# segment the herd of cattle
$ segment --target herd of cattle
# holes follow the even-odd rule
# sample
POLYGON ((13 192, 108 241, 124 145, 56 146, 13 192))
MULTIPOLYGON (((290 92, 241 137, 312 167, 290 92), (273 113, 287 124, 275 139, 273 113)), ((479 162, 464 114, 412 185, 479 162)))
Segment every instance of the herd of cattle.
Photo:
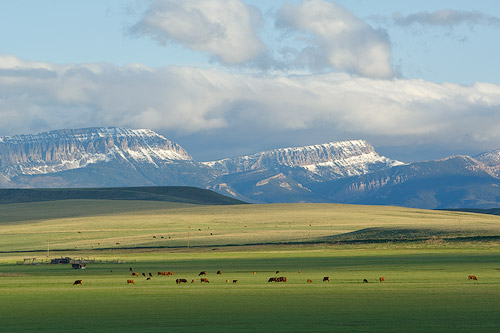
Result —
MULTIPOLYGON (((274 282, 278 283, 283 282, 288 282, 287 277, 281 276, 277 276, 268 278, 268 282, 274 282)), ((207 271, 201 271, 198 275, 200 278, 200 283, 210 283, 207 277, 200 277, 202 276, 207 276, 207 271)), ((173 276, 175 272, 169 271, 158 271, 157 274, 159 276, 173 276)), ((176 284, 183 284, 188 283, 188 280, 184 278, 176 278, 176 284)), ((146 277, 146 280, 150 280, 153 275, 150 271, 147 275, 146 273, 141 273, 142 277, 146 277)), ((138 272, 134 272, 132 268, 130 268, 131 276, 134 277, 138 277, 140 276, 138 272)), ((478 280, 475 275, 469 275, 467 280, 478 280)), ((74 285, 83 285, 83 280, 75 280, 74 285)), ((322 282, 330 282, 330 276, 324 276, 322 282)), ((135 281, 132 279, 127 279, 127 284, 134 284, 135 286, 135 281)), ((379 277, 379 282, 384 282, 386 281, 385 277, 379 277)), ((222 271, 220 269, 215 273, 218 275, 222 275, 222 271)), ((306 283, 310 283, 314 282, 310 279, 306 279, 306 283)), ((232 283, 235 284, 239 281, 233 278, 232 283)), ((368 283, 368 279, 363 279, 362 283, 368 283)), ((196 283, 195 279, 191 279, 191 283, 196 283)), ((226 279, 226 283, 230 283, 231 281, 230 279, 226 279)), ((276 271, 276 275, 281 272, 276 271)), ((299 269, 298 274, 302 273, 299 269)), ((257 274, 253 271, 253 275, 257 274)))

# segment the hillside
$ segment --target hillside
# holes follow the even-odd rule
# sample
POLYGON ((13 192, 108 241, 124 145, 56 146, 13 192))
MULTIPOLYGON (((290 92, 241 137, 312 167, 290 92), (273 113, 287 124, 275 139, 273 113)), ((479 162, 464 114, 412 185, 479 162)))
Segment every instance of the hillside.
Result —
POLYGON ((112 188, 84 188, 60 189, 56 188, 46 189, 0 189, 0 204, 23 203, 32 202, 87 199, 90 200, 132 200, 155 201, 196 204, 201 205, 224 205, 241 204, 245 203, 239 200, 227 197, 212 191, 193 187, 172 186, 168 187, 134 187, 112 188))

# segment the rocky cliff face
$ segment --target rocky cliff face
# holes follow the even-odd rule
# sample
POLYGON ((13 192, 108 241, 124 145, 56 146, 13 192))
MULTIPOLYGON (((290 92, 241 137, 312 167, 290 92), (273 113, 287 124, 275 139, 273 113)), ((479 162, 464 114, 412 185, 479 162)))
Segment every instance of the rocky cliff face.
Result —
POLYGON ((205 164, 217 170, 222 174, 230 174, 255 170, 261 170, 266 169, 270 170, 282 167, 292 168, 296 167, 301 168, 310 173, 314 177, 333 179, 354 176, 363 174, 392 167, 392 166, 404 164, 387 158, 377 154, 372 146, 363 140, 355 140, 351 141, 335 142, 318 145, 290 148, 277 149, 246 156, 235 158, 229 158, 217 161, 207 162, 205 164))
POLYGON ((90 128, 86 129, 64 130, 54 131, 32 135, 20 135, 9 137, 0 137, 0 171, 5 177, 10 178, 20 175, 32 175, 45 174, 80 168, 100 162, 108 162, 112 160, 122 160, 132 163, 139 162, 153 165, 157 167, 159 162, 186 160, 191 160, 189 154, 180 146, 150 130, 136 130, 120 128, 90 128))

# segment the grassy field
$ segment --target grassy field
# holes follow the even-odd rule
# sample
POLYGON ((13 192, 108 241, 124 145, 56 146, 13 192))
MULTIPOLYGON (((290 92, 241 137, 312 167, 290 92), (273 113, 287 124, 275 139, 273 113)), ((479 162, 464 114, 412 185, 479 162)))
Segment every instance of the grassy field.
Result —
POLYGON ((466 213, 418 210, 390 207, 309 204, 281 205, 204 206, 149 202, 66 201, 60 202, 4 205, 0 206, 0 320, 2 331, 124 331, 128 332, 183 331, 438 331, 498 331, 500 327, 500 246, 496 236, 500 235, 500 217, 466 213), (15 262, 36 256, 41 261, 45 256, 49 240, 52 257, 83 257, 122 262, 89 264, 87 270, 74 270, 68 265, 19 265, 15 262), (126 285, 130 267, 140 273, 153 273, 153 278, 134 277, 135 285, 126 285), (271 276, 287 276, 288 283, 267 283, 271 276), (195 279, 195 283, 176 285, 175 278, 195 279), (198 273, 204 269, 210 284, 200 283, 198 273), (156 271, 175 271, 174 277, 157 276, 156 271), (467 281, 467 275, 478 276, 478 281, 467 281), (71 284, 78 279, 83 279, 83 286, 71 284), (322 282, 323 276, 330 276, 330 282, 322 282), (239 281, 235 284, 226 283, 226 279, 239 281), (387 281, 377 282, 382 275, 387 281))

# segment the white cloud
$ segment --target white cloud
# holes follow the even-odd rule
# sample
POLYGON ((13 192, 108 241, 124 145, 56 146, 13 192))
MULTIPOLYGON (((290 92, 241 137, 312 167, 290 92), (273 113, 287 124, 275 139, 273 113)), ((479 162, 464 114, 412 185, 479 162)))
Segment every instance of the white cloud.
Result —
MULTIPOLYGON (((224 71, 190 68, 150 68, 139 65, 120 67, 102 64, 62 65, 20 62, 15 66, 9 66, 9 72, 2 72, 7 62, 5 56, 0 58, 0 135, 10 135, 55 129, 97 126, 120 126, 155 129, 169 137, 175 136, 182 146, 182 136, 199 135, 199 144, 207 145, 204 136, 208 133, 219 142, 235 139, 243 145, 255 146, 255 138, 269 147, 274 142, 299 144, 295 140, 298 131, 310 137, 319 137, 335 140, 346 138, 365 138, 377 145, 410 145, 438 143, 452 147, 466 135, 470 147, 500 148, 500 85, 480 83, 471 86, 432 83, 421 80, 394 79, 390 80, 362 78, 346 74, 332 73, 319 75, 273 76, 236 74, 224 71), (32 71, 41 67, 51 73, 32 71)), ((223 148, 214 146, 213 151, 223 148)))
POLYGON ((370 77, 383 78, 388 78, 394 75, 391 63, 391 46, 387 36, 382 32, 374 30, 371 26, 356 17, 344 7, 322 0, 304 0, 297 4, 287 3, 279 10, 277 26, 291 31, 293 36, 298 37, 306 46, 297 53, 297 61, 313 69, 333 68, 370 77))
POLYGON ((482 13, 477 11, 460 11, 449 9, 432 12, 424 11, 407 15, 406 16, 398 12, 394 13, 392 16, 394 23, 401 26, 410 26, 418 24, 424 26, 436 26, 449 27, 449 28, 463 24, 471 26, 480 25, 486 25, 500 27, 500 18, 482 13))
POLYGON ((207 53, 225 65, 240 65, 249 62, 262 55, 266 52, 266 48, 257 35, 257 23, 260 19, 260 12, 255 8, 244 4, 239 0, 185 0, 181 1, 171 0, 158 0, 151 2, 144 15, 131 29, 132 34, 149 36, 162 43, 174 42, 183 45, 192 50, 207 53))

